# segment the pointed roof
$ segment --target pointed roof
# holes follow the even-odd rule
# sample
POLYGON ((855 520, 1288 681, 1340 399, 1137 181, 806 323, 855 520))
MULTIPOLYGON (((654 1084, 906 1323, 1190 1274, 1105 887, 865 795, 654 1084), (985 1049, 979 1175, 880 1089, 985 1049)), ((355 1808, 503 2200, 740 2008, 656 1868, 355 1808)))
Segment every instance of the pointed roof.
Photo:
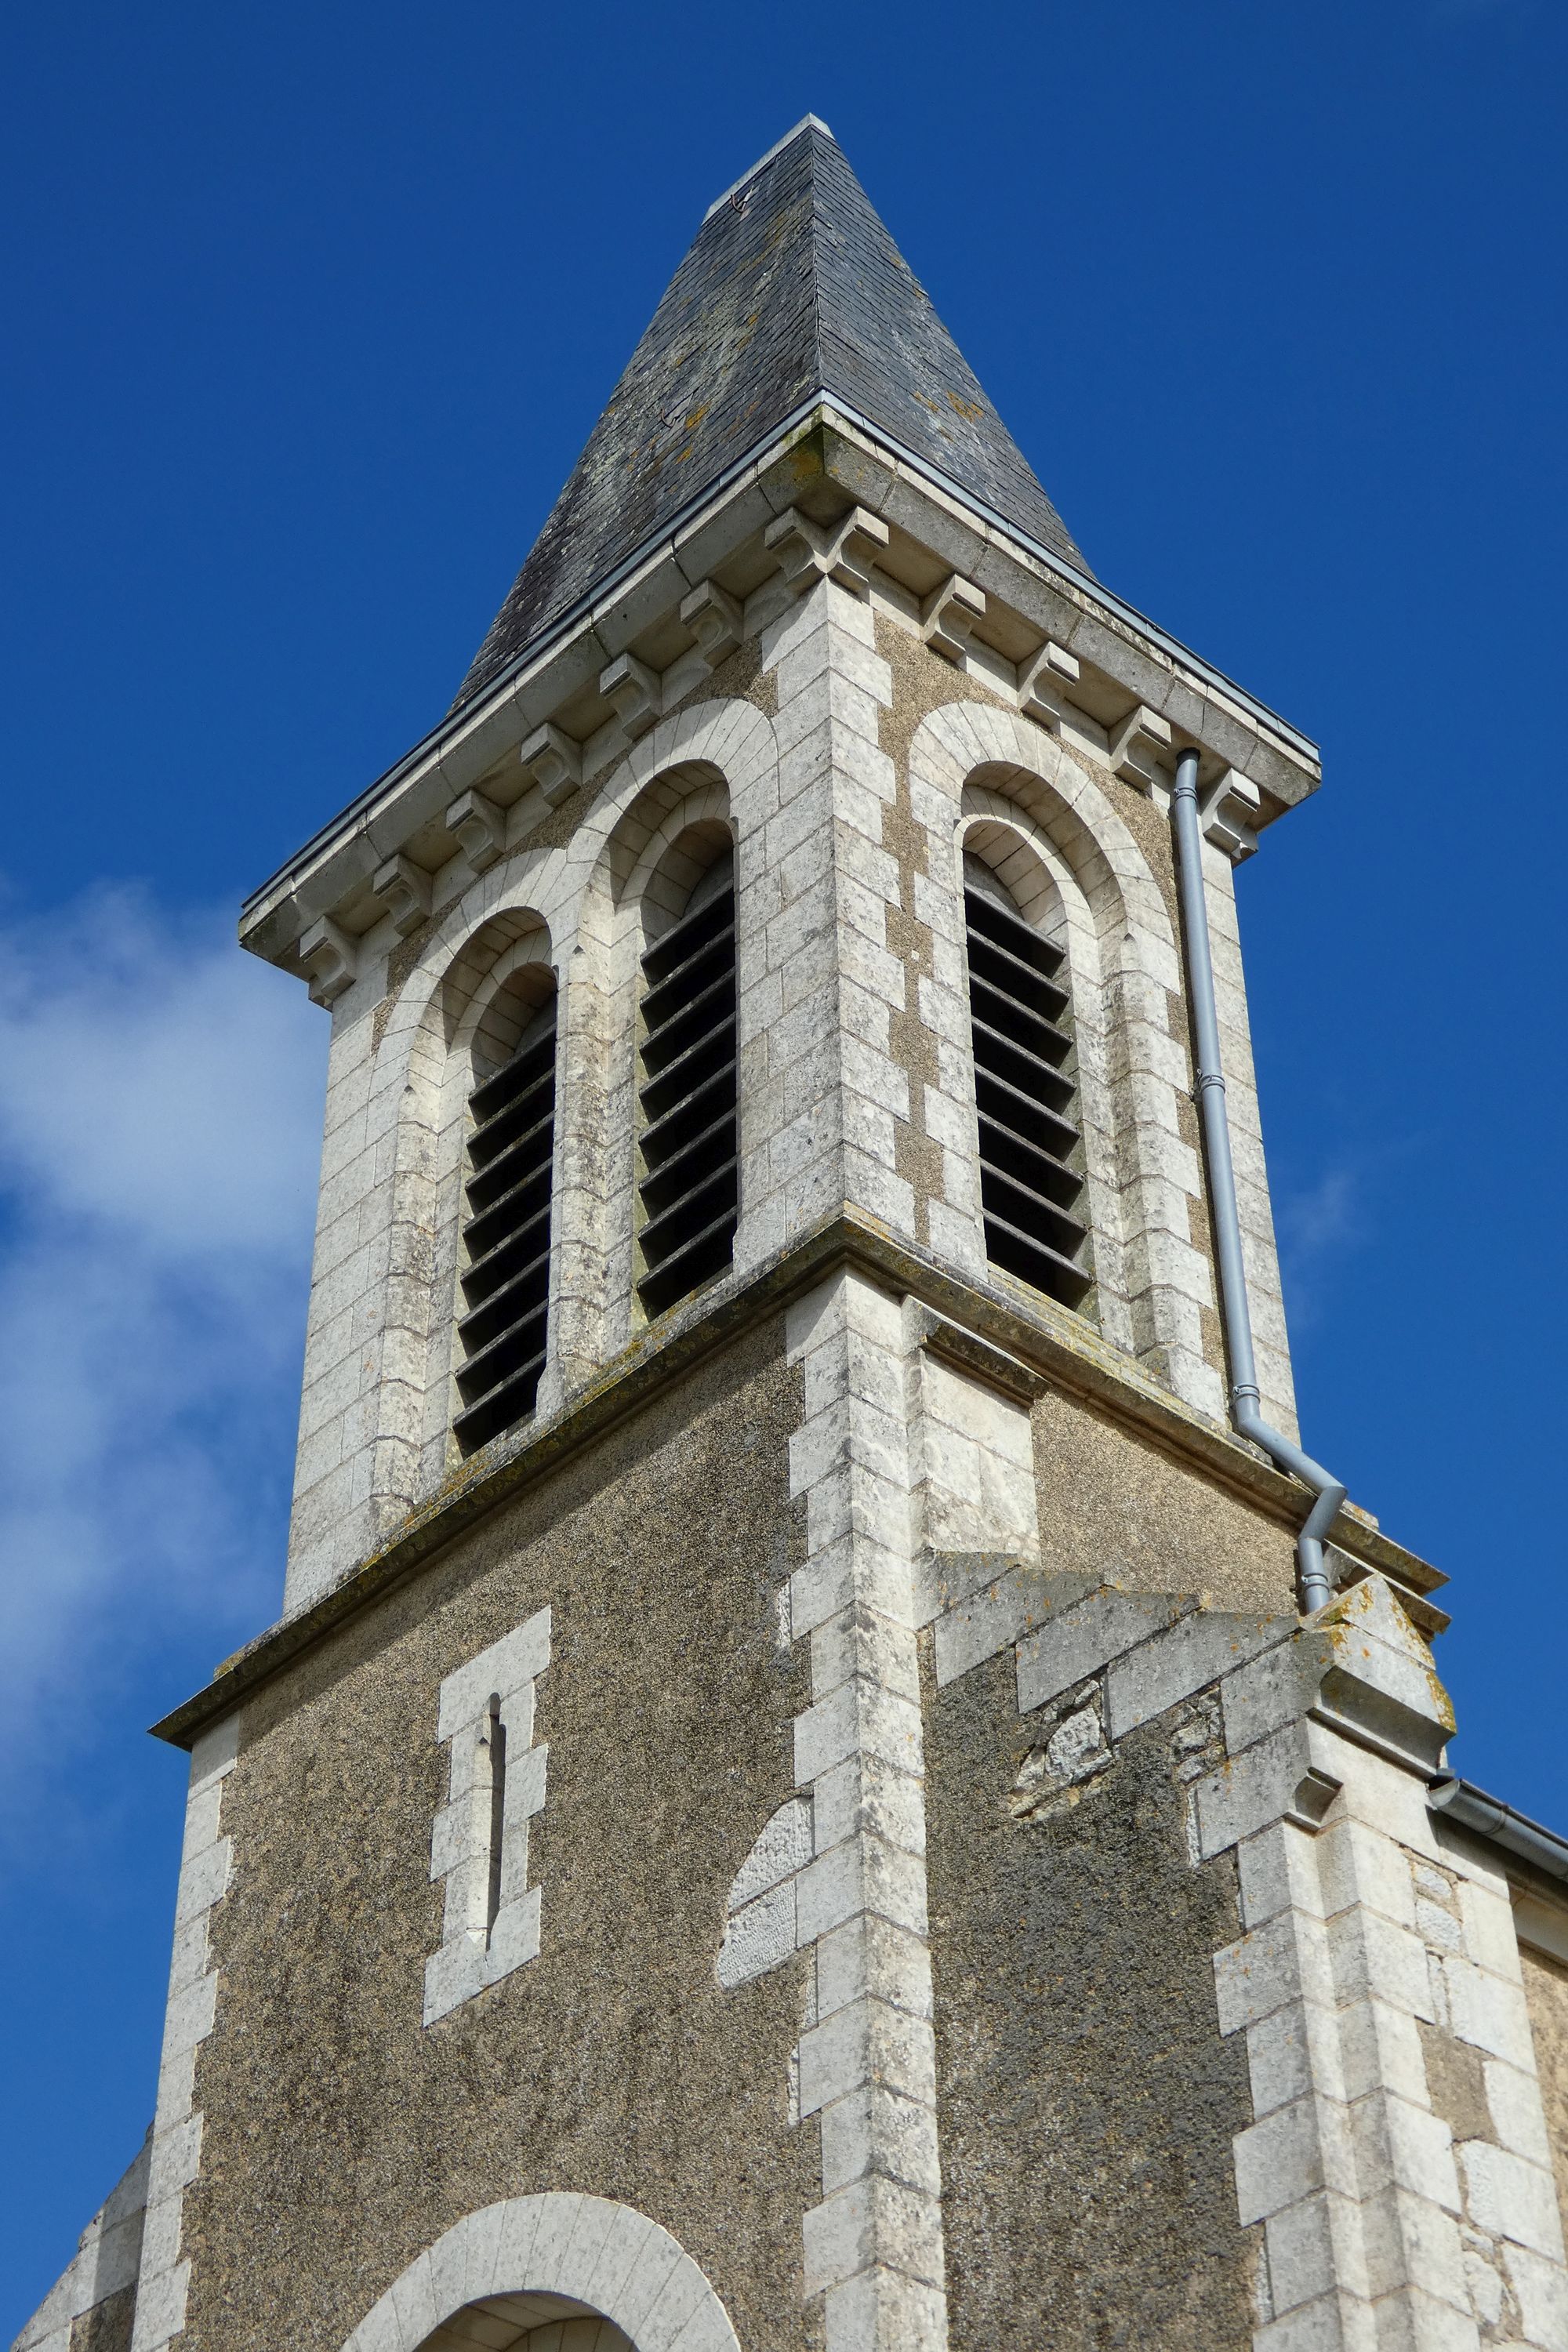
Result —
POLYGON ((453 709, 478 694, 543 631, 818 394, 831 395, 929 468, 1084 569, 1070 535, 881 222, 826 126, 809 116, 710 207, 465 678, 453 709))

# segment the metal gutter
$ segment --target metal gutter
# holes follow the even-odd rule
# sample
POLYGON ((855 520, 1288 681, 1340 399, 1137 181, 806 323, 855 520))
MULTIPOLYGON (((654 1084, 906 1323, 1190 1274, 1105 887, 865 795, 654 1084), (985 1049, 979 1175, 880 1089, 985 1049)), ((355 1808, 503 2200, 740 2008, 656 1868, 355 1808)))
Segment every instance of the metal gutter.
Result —
POLYGON ((1185 749, 1179 756, 1171 805, 1196 1066, 1195 1090, 1203 1130, 1230 1379, 1230 1412, 1237 1431, 1266 1451, 1277 1465, 1315 1491, 1315 1500, 1297 1537, 1300 1608, 1309 1616, 1330 1602, 1335 1587, 1322 1549, 1347 1495, 1346 1486, 1261 1416, 1222 1066, 1196 799, 1198 753, 1185 749))
POLYGON ((620 583, 660 553, 673 554, 676 541, 693 519, 757 463, 762 454, 825 406, 841 417, 942 495, 955 500, 991 528, 1001 531, 1047 568, 1185 667, 1201 682, 1225 693, 1247 715, 1279 735, 1298 755, 1316 762, 1319 748, 1310 738, 1084 572, 935 468, 931 467, 847 403, 819 387, 644 541, 518 653, 479 696, 455 714, 448 714, 395 764, 366 788, 242 902, 241 926, 279 887, 297 877, 320 852, 354 825, 387 792, 501 698, 505 689, 598 607, 610 601, 620 583))
POLYGON ((1531 1863, 1535 1868, 1559 1882, 1568 1885, 1568 1840, 1465 1780, 1447 1774, 1434 1781, 1428 1790, 1428 1808, 1436 1815, 1485 1838, 1531 1863))

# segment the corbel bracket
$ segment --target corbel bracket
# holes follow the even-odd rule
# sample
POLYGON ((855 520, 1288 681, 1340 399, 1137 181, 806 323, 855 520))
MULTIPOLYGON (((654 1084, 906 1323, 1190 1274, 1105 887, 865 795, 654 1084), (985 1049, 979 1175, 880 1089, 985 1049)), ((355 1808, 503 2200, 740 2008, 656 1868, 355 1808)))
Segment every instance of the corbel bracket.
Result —
POLYGON ((548 805, 557 807, 580 787, 582 777, 582 756, 580 745, 552 722, 545 722, 525 740, 519 751, 522 768, 539 786, 548 805))
POLYGON ((600 673, 599 690, 611 704, 629 740, 637 741, 652 728, 660 713, 662 696, 661 675, 630 652, 623 652, 600 673))
POLYGON ((428 919, 432 903, 432 877, 401 852, 379 866, 373 878, 372 890, 401 938, 409 936, 428 919))
POLYGON ((922 604, 921 635, 927 645, 943 658, 963 667, 968 653, 970 638, 975 621, 984 616, 987 605, 984 592, 963 576, 954 573, 938 587, 922 604))
POLYGON ((1053 732, 1060 730, 1063 685, 1078 683, 1081 667, 1074 655, 1049 639, 1017 668, 1017 693, 1019 711, 1053 732))
POLYGON ((1139 790, 1152 794, 1158 780, 1158 768, 1162 755, 1169 756, 1173 741, 1171 725, 1162 715, 1140 704, 1110 732, 1110 759, 1113 772, 1139 790))
POLYGON ((824 579, 831 579, 858 597, 866 598, 877 553, 889 546, 888 525, 868 510, 857 507, 831 525, 819 524, 795 508, 776 517, 764 532, 764 546, 777 557, 789 588, 795 593, 805 593, 824 579))
POLYGON ((1228 767, 1199 801, 1199 822, 1205 837, 1236 864, 1253 854, 1258 846, 1256 824, 1261 810, 1261 795, 1258 786, 1241 772, 1228 767))
POLYGON ((911 1325, 919 1345, 1010 1399, 1032 1403, 1049 1392, 1049 1383, 1037 1370, 980 1335, 921 1305, 916 1311, 911 1325))
POLYGON ((714 581, 710 579, 700 583, 685 596, 679 609, 680 621, 695 634, 701 656, 710 669, 718 667, 742 643, 742 623, 741 604, 714 581))
POLYGON ((505 812, 487 796, 471 788, 458 795, 447 809, 445 820, 447 830, 457 838, 476 875, 484 872, 503 855, 506 837, 505 812))
POLYGON ((356 940, 332 918, 325 915, 310 925, 300 937, 299 952, 307 978, 310 999, 324 1007, 331 1007, 352 983, 357 971, 358 949, 356 940))

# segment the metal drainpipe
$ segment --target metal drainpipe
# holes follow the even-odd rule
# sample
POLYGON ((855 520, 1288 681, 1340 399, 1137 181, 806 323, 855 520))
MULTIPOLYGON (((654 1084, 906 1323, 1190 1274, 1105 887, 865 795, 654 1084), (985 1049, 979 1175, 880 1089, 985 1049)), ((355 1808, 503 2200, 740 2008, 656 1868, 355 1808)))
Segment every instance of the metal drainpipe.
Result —
POLYGON ((1222 1067, 1197 806, 1198 751, 1185 749, 1179 756, 1171 808, 1196 1057, 1196 1097, 1202 1126, 1218 1263, 1222 1313, 1230 1370, 1230 1412, 1236 1430, 1265 1451, 1278 1465, 1316 1491, 1316 1498, 1297 1539, 1300 1610, 1308 1616, 1330 1601, 1334 1586, 1324 1559, 1323 1544, 1346 1497, 1345 1486, 1261 1417, 1222 1067))

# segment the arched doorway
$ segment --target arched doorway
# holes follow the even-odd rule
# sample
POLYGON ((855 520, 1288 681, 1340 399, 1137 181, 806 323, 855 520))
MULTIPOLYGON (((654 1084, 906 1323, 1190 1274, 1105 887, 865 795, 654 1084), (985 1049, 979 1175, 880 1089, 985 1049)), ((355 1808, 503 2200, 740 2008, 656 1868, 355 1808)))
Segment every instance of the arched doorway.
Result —
POLYGON ((741 2352, 722 2302, 700 2268, 664 2227, 631 2207, 594 2196, 553 2192, 503 2201, 466 2215, 408 2265, 355 2329, 343 2352, 667 2352, 679 2342, 682 2352, 741 2352))
POLYGON ((459 2311, 426 2338, 422 2352, 637 2352, 629 2336, 612 2321, 564 2297, 533 2294, 490 2297, 459 2311))

